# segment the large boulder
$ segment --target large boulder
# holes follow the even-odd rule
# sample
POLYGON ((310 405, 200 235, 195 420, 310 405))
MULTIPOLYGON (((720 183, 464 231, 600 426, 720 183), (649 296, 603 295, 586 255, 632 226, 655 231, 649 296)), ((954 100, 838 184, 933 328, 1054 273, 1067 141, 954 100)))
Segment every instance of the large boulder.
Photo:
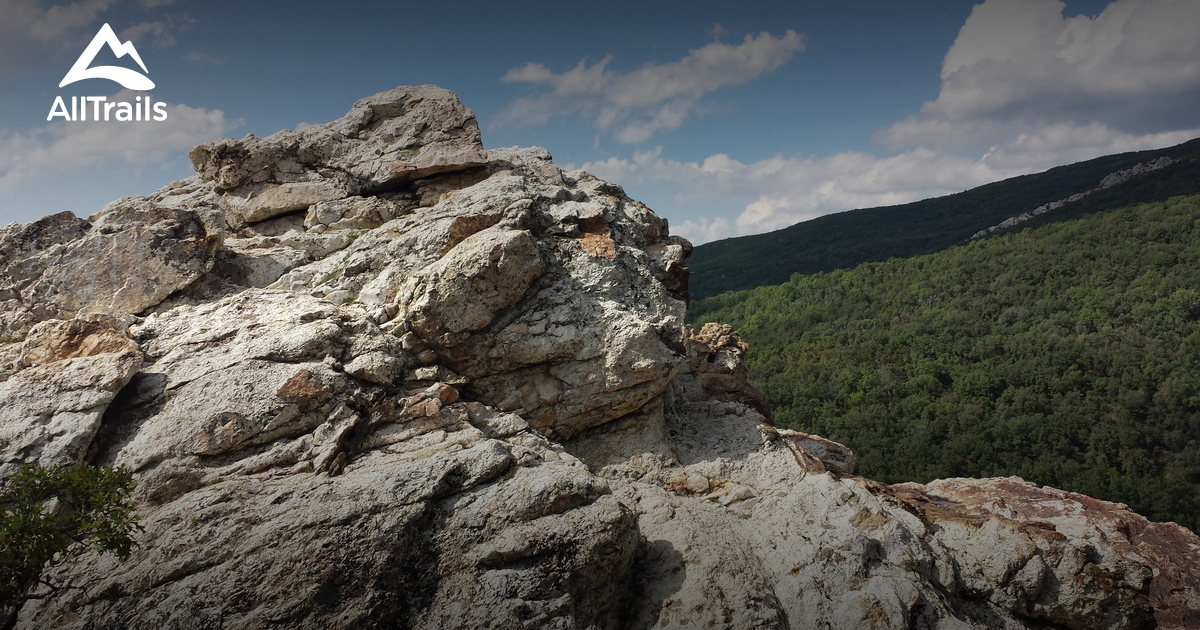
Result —
POLYGON ((162 205, 154 199, 126 198, 110 204, 85 221, 59 214, 26 226, 12 225, 0 229, 0 289, 10 336, 19 331, 14 329, 40 319, 70 317, 78 313, 141 313, 196 281, 214 265, 214 253, 224 237, 206 208, 162 205))
POLYGON ((904 483, 895 487, 898 496, 933 525, 931 536, 955 554, 965 569, 960 574, 963 587, 1017 612, 1068 628, 1123 627, 1200 628, 1200 541, 1190 531, 1173 524, 1153 523, 1117 504, 1034 484, 1015 478, 937 480, 926 485, 904 483))
POLYGON ((101 420, 108 406, 141 366, 143 358, 136 343, 129 339, 120 320, 100 315, 92 315, 85 319, 45 321, 33 327, 20 349, 18 364, 23 369, 0 384, 0 474, 7 477, 22 464, 45 466, 64 466, 82 463, 101 425, 101 420))
POLYGON ((473 113, 459 102, 452 92, 430 85, 415 87, 401 87, 358 101, 346 116, 330 123, 310 126, 298 131, 285 130, 263 139, 250 135, 240 140, 229 139, 201 144, 189 153, 194 167, 204 181, 213 182, 232 226, 255 223, 283 214, 358 195, 374 195, 430 176, 486 166, 488 161, 473 113))

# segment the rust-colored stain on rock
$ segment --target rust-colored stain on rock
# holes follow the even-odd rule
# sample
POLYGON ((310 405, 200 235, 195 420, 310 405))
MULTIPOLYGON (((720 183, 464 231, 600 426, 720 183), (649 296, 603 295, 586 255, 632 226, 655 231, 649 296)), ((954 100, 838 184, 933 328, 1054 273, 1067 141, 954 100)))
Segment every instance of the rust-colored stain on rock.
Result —
POLYGON ((503 217, 503 213, 494 213, 492 214, 479 214, 456 217, 449 226, 446 245, 443 253, 447 252, 472 235, 497 224, 503 217))
POLYGON ((333 395, 333 390, 317 380, 308 369, 300 369, 277 390, 276 395, 288 402, 298 404, 302 411, 308 411, 318 406, 333 395))
POLYGON ((582 219, 579 224, 582 232, 581 245, 585 251, 593 256, 607 258, 615 258, 615 245, 611 237, 609 227, 601 216, 582 219))
MULTIPOLYGON (((1139 603, 1153 609, 1154 620, 1159 628, 1200 628, 1200 561, 1200 537, 1172 523, 1155 523, 1129 510, 1124 506, 1011 478, 983 480, 945 480, 926 486, 902 484, 891 487, 899 498, 930 521, 985 521, 991 518, 1003 518, 1028 535, 1058 541, 1068 541, 1053 522, 1068 519, 1085 522, 1102 538, 1102 542, 1127 561, 1154 568, 1153 577, 1136 596, 1139 603)), ((1095 584, 1106 585, 1114 581, 1110 570, 1089 563, 1082 570, 1095 584)))
POLYGON ((128 338, 119 322, 110 318, 94 315, 89 319, 74 319, 46 324, 31 335, 25 350, 25 361, 30 364, 46 364, 74 358, 94 356, 99 354, 121 352, 138 349, 137 344, 128 338))

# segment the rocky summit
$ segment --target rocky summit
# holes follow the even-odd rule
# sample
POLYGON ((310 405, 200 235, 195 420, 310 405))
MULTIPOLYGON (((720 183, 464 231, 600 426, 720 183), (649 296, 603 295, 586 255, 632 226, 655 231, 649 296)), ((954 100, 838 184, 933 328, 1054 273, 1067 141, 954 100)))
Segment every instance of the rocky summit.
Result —
POLYGON ((46 578, 78 587, 38 592, 19 609, 15 627, 92 629, 395 628, 939 628, 1200 628, 1200 538, 1180 526, 1150 522, 1120 506, 1010 478, 889 485, 854 476, 855 456, 845 445, 773 426, 764 398, 747 380, 744 344, 729 326, 686 327, 688 241, 669 234, 667 222, 615 186, 581 171, 562 171, 541 148, 484 149, 474 115, 445 89, 400 87, 359 101, 341 120, 265 137, 209 142, 190 151, 197 174, 146 196, 121 198, 84 220, 67 213, 0 229, 0 471, 9 474, 22 463, 118 465, 133 473, 142 530, 128 559, 86 551, 52 565, 46 578))

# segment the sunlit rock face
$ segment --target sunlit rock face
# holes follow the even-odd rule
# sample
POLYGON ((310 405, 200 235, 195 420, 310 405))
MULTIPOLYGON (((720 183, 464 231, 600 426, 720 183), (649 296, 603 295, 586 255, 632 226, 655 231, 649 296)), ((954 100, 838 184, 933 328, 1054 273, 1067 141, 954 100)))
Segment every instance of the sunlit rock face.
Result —
POLYGON ((765 399, 748 381, 744 344, 729 326, 685 327, 688 242, 669 234, 667 222, 614 186, 581 171, 562 172, 543 149, 484 149, 473 114, 445 89, 401 87, 359 101, 341 120, 269 136, 206 143, 190 152, 198 174, 149 195, 117 200, 86 220, 63 214, 0 231, 0 468, 90 462, 123 466, 136 477, 141 544, 126 561, 90 552, 67 558, 44 577, 86 588, 39 592, 16 616, 19 628, 1135 628, 1198 627, 1200 540, 1182 527, 1147 522, 1122 507, 1013 480, 953 480, 892 487, 854 476, 855 453, 827 439, 772 427, 765 399))

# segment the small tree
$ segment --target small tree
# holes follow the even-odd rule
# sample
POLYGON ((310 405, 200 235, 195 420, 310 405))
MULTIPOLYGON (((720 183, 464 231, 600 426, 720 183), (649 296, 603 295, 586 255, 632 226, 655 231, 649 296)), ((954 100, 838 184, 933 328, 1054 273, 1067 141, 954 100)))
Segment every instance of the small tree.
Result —
POLYGON ((40 582, 54 590, 64 587, 38 579, 47 564, 62 559, 67 552, 79 553, 90 547, 125 558, 134 544, 132 536, 139 528, 133 506, 128 497, 134 485, 131 475, 120 468, 98 467, 86 463, 67 467, 41 467, 25 465, 11 477, 0 482, 0 608, 17 607, 30 596, 29 590, 40 582))

